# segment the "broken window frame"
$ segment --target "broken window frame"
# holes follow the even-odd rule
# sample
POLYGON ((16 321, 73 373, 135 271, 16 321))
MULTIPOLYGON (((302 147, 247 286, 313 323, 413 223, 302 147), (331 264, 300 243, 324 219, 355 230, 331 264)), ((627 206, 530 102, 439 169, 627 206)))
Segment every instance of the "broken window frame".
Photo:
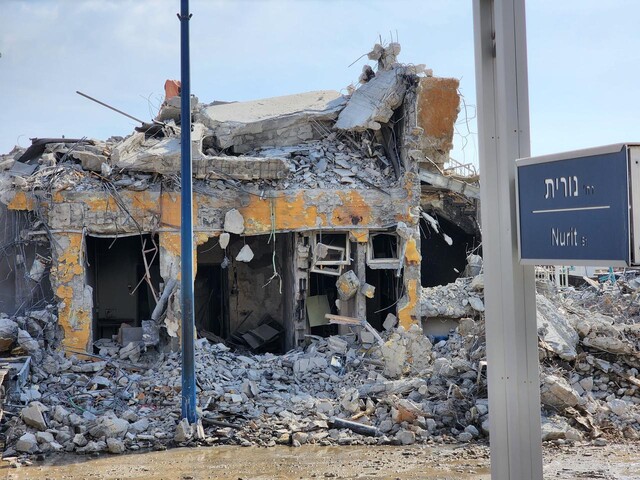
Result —
POLYGON ((389 231, 380 231, 378 232, 370 232, 367 248, 367 256, 366 258, 367 266, 372 269, 398 269, 401 265, 401 251, 402 239, 397 233, 389 231), (376 258, 374 246, 374 238, 382 235, 393 237, 396 239, 396 257, 380 257, 376 258))
POLYGON ((340 276, 344 267, 350 265, 351 261, 350 254, 350 241, 347 232, 331 232, 315 231, 311 233, 311 252, 312 258, 310 271, 316 273, 331 275, 336 276, 340 276), (318 245, 323 245, 331 251, 339 253, 340 260, 325 260, 317 258, 318 245), (327 244, 322 242, 322 235, 335 235, 344 236, 345 242, 343 247, 339 247, 327 244))

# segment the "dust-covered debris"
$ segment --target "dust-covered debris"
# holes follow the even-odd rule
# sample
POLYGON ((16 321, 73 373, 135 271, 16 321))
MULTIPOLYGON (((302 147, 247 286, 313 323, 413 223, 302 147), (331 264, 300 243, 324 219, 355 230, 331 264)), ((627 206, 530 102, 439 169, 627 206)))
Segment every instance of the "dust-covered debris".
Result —
MULTIPOLYGON (((549 284, 539 284, 537 297, 537 316, 541 371, 541 398, 543 410, 543 438, 550 440, 594 439, 603 436, 633 439, 639 438, 640 401, 638 372, 640 367, 640 336, 638 332, 638 294, 629 290, 628 284, 620 282, 617 288, 606 288, 606 293, 585 289, 566 288, 559 291, 549 284)), ((474 324, 483 325, 483 309, 474 308, 473 303, 481 300, 484 281, 481 274, 473 278, 460 278, 450 285, 424 288, 422 294, 422 312, 426 319, 460 318, 457 333, 466 334, 470 317, 475 319, 474 324)), ((441 368, 448 372, 449 362, 442 361, 441 368)), ((486 412, 479 421, 488 427, 486 412)), ((480 385, 484 385, 481 368, 478 369, 480 385)), ((473 336, 474 341, 484 343, 484 339, 473 336)), ((451 344, 451 336, 444 344, 451 344)))
MULTIPOLYGON (((422 298, 429 301, 423 312, 464 316, 446 338, 430 341, 417 325, 406 331, 400 327, 382 333, 384 344, 362 347, 353 336, 312 337, 308 345, 282 355, 234 353, 227 346, 204 339, 196 341, 196 367, 201 427, 181 424, 181 396, 180 355, 154 353, 138 343, 139 356, 134 364, 119 345, 102 341, 100 356, 89 359, 78 353, 66 359, 50 334, 51 343, 39 338, 42 359, 33 363, 28 389, 37 386, 39 401, 27 401, 6 423, 7 454, 59 451, 83 453, 100 452, 117 453, 182 444, 289 445, 400 444, 443 442, 471 442, 489 434, 483 311, 470 307, 469 298, 483 299, 477 278, 463 278, 448 286, 424 289, 422 298)), ((538 295, 543 421, 543 440, 568 442, 617 437, 636 440, 639 436, 638 328, 631 317, 617 320, 584 307, 576 290, 538 295), (615 340, 628 347, 608 352, 600 346, 614 344, 615 340)), ((56 323, 49 309, 29 316, 9 320, 26 328, 28 322, 56 323)))

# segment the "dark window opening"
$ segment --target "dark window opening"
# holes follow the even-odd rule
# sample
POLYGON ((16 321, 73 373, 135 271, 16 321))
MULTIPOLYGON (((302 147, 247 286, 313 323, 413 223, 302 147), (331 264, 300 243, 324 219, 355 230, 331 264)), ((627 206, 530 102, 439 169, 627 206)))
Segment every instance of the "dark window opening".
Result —
POLYGON ((371 245, 373 248, 371 252, 371 259, 375 260, 378 259, 398 259, 398 236, 394 233, 371 233, 371 245))
POLYGON ((226 272, 220 265, 213 265, 199 264, 194 286, 194 309, 195 323, 197 331, 207 331, 225 339, 229 334, 228 311, 228 296, 226 272))

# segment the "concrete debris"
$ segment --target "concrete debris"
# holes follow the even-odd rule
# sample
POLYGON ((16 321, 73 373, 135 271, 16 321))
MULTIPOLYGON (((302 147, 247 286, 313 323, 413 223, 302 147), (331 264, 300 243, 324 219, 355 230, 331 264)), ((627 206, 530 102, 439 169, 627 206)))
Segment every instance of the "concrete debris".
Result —
POLYGON ((452 284, 441 286, 422 288, 421 303, 422 316, 427 318, 437 318, 441 317, 454 318, 474 317, 476 313, 470 303, 470 297, 476 297, 476 292, 471 289, 471 278, 459 278, 452 284))
POLYGON ((24 408, 21 413, 21 417, 25 424, 34 428, 38 430, 43 431, 47 429, 47 424, 44 417, 44 413, 47 409, 44 405, 39 402, 35 401, 30 403, 28 407, 24 408))
POLYGON ((15 449, 19 452, 29 453, 33 453, 37 451, 38 447, 38 443, 36 437, 33 433, 26 433, 21 436, 18 440, 15 445, 15 449))
POLYGON ((230 239, 230 234, 226 232, 224 232, 220 234, 219 240, 219 244, 221 249, 226 249, 229 243, 230 239))
MULTIPOLYGON (((422 181, 437 187, 461 194, 471 199, 480 200, 480 187, 454 178, 430 171, 425 168, 420 170, 419 176, 422 181)), ((424 155, 419 151, 412 151, 411 154, 415 155, 417 161, 424 155)), ((434 227, 434 231, 438 231, 434 227)))
MULTIPOLYGON (((611 290, 603 300, 602 293, 587 289, 564 288, 561 292, 546 283, 537 286, 538 331, 541 356, 541 399, 545 416, 543 424, 543 438, 547 440, 578 441, 603 435, 602 426, 614 424, 617 434, 627 438, 636 438, 640 430, 631 426, 640 412, 638 352, 640 348, 640 337, 636 334, 635 319, 640 310, 636 302, 637 296, 625 296, 623 289, 611 290)), ((422 298, 423 313, 429 317, 453 319, 459 323, 454 335, 449 334, 448 339, 435 344, 434 351, 449 344, 455 352, 452 341, 458 335, 468 339, 468 346, 478 341, 471 333, 483 330, 483 312, 472 309, 470 298, 474 295, 481 299, 484 281, 480 274, 473 278, 462 278, 447 286, 424 288, 422 298)), ((460 375, 450 354, 443 358, 436 358, 432 368, 441 375, 458 379, 460 375)), ((484 405, 476 404, 474 415, 481 420, 475 425, 488 426, 487 418, 488 411, 484 405)), ((472 361, 484 357, 484 345, 475 353, 468 356, 472 361)), ((477 381, 483 382, 481 367, 479 363, 477 381)), ((480 266, 474 272, 481 272, 481 260, 476 262, 480 266)))
POLYGON ((473 309, 474 310, 478 312, 484 312, 484 309, 485 311, 483 300, 475 296, 469 296, 468 299, 469 304, 473 309))
POLYGON ((160 328, 156 321, 152 320, 142 320, 141 323, 142 337, 142 341, 145 346, 157 346, 160 342, 160 328))
POLYGON ((252 250, 249 245, 244 245, 236 257, 236 261, 248 263, 253 259, 254 255, 253 251, 252 250))
POLYGON ((576 350, 579 338, 577 333, 568 320, 566 315, 561 314, 555 306, 546 298, 541 294, 536 295, 537 313, 538 335, 548 346, 553 351, 561 358, 565 360, 574 360, 577 354, 576 350))
POLYGON ((89 434, 96 439, 109 438, 123 438, 126 434, 129 428, 129 421, 119 418, 114 415, 106 415, 99 418, 89 430, 89 434))
POLYGON ((315 122, 319 124, 333 121, 347 101, 338 91, 316 91, 299 94, 244 102, 237 102, 206 106, 202 108, 195 118, 196 122, 201 122, 211 130, 216 142, 216 147, 223 150, 231 148, 237 153, 246 153, 253 149, 266 145, 277 147, 296 145, 308 140, 321 138, 320 132, 311 125, 315 122))
POLYGON ((26 352, 33 357, 38 360, 41 358, 42 354, 40 346, 37 340, 33 339, 28 331, 20 329, 18 329, 17 344, 26 352))
POLYGON ((416 436, 414 432, 410 430, 402 429, 396 434, 396 439, 400 445, 408 445, 416 443, 416 436))
MULTIPOLYGON (((488 401, 486 397, 486 357, 484 341, 484 313, 471 307, 469 297, 483 299, 478 278, 465 278, 446 286, 424 289, 422 299, 430 302, 426 310, 460 315, 457 327, 445 337, 427 338, 418 326, 393 328, 397 318, 389 316, 382 347, 374 342, 364 349, 355 336, 312 337, 305 348, 294 349, 283 355, 235 353, 222 344, 198 341, 196 353, 199 407, 204 422, 201 428, 180 422, 180 356, 175 353, 162 354, 140 351, 134 366, 128 353, 121 359, 123 348, 112 342, 98 343, 103 361, 87 361, 52 350, 46 342, 41 346, 42 360, 33 364, 29 384, 19 393, 37 392, 42 398, 31 402, 5 423, 7 446, 19 452, 30 453, 55 451, 120 453, 175 444, 296 445, 308 444, 331 445, 354 443, 401 444, 432 442, 471 442, 488 434, 488 401)), ((640 407, 637 353, 640 337, 634 323, 621 323, 578 304, 583 292, 570 290, 562 294, 550 291, 538 295, 543 415, 543 440, 573 442, 617 434, 627 439, 639 437, 638 417, 640 407), (628 348, 606 351, 591 344, 593 338, 622 340, 628 348)), ((13 320, 19 328, 29 322, 56 322, 47 309, 13 320)), ((15 328, 5 320, 9 332, 15 328)))
POLYGON ((543 417, 541 422, 542 432, 542 441, 563 440, 583 441, 584 435, 576 429, 571 427, 566 420, 558 416, 552 417, 543 417))
POLYGON ((225 215, 224 226, 224 230, 231 233, 238 234, 243 234, 245 226, 244 222, 244 218, 240 212, 236 208, 228 211, 225 215))
POLYGON ((183 443, 189 441, 193 436, 193 434, 191 426, 186 418, 184 418, 177 424, 174 437, 174 441, 178 443, 183 443))
POLYGON ((8 318, 0 318, 0 351, 2 352, 10 350, 11 348, 17 340, 18 336, 18 324, 12 320, 8 318))
POLYGON ((397 62, 397 58, 401 50, 401 45, 396 42, 391 42, 386 48, 379 44, 375 44, 372 50, 367 55, 370 60, 374 60, 378 62, 378 70, 387 70, 393 67, 397 62))
POLYGON ((395 110, 402 102, 406 90, 405 67, 399 66, 387 71, 378 72, 376 76, 366 83, 353 93, 348 103, 340 113, 334 127, 340 130, 358 131, 373 130, 380 130, 383 124, 388 123, 395 110))
POLYGON ((568 407, 576 406, 580 401, 580 397, 577 391, 573 389, 566 379, 553 375, 548 375, 542 379, 541 392, 541 400, 544 405, 562 410, 568 407))
POLYGON ((383 324, 383 328, 387 331, 389 331, 393 329, 397 324, 397 317, 391 313, 388 313, 383 324))
POLYGON ((353 270, 349 270, 340 276, 336 282, 337 292, 338 290, 338 295, 341 301, 346 301, 354 297, 360 287, 360 281, 357 276, 353 270))
POLYGON ((360 291, 366 298, 370 298, 370 299, 374 298, 375 294, 375 286, 365 283, 361 286, 360 291))
POLYGON ((116 454, 121 454, 126 451, 126 447, 123 441, 119 439, 113 438, 107 438, 106 442, 109 453, 116 454))

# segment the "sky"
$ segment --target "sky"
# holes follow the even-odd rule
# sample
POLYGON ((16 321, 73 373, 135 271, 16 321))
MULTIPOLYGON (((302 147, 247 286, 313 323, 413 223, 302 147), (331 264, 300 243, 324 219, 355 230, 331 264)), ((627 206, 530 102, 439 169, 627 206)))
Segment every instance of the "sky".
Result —
MULTIPOLYGON (((402 48, 400 62, 426 65, 437 76, 459 78, 463 104, 457 123, 453 158, 464 163, 477 163, 477 143, 472 0, 398 0, 394 1, 282 0, 191 0, 191 67, 192 91, 204 104, 214 100, 239 101, 317 90, 345 90, 349 84, 356 83, 367 53, 376 42, 400 41, 402 48)), ((131 133, 137 123, 75 94, 78 89, 145 121, 154 117, 164 96, 164 80, 180 78, 180 49, 179 0, 0 0, 0 153, 8 153, 15 145, 28 146, 32 137, 104 138, 131 133)), ((527 4, 527 28, 532 156, 625 141, 640 141, 640 80, 640 36, 637 32, 640 4, 637 0, 530 0, 527 4)))

